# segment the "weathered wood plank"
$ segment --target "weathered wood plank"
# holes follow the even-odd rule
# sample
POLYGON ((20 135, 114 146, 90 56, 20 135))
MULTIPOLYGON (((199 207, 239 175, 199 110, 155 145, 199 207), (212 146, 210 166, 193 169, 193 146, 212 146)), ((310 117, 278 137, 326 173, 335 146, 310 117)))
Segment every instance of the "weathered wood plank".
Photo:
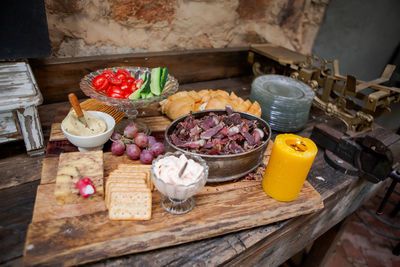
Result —
POLYGON ((30 155, 38 155, 44 153, 44 139, 37 109, 36 106, 29 106, 29 107, 17 109, 17 113, 20 127, 21 127, 21 131, 23 135, 25 144, 27 150, 30 155))
POLYGON ((39 90, 38 90, 36 82, 33 76, 29 65, 24 62, 2 62, 0 65, 0 112, 14 110, 20 108, 25 108, 31 106, 36 106, 42 104, 42 97, 39 90))
POLYGON ((31 220, 36 190, 39 181, 33 181, 35 182, 26 183, 18 186, 0 190, 0 263, 13 259, 22 255, 26 235, 27 227, 31 220))
POLYGON ((3 189, 34 181, 40 180, 40 175, 43 157, 43 156, 34 157, 30 157, 24 153, 22 154, 16 155, 0 159, 0 170, 2 170, 2 174, 0 180, 0 189, 3 189))
POLYGON ((73 217, 82 215, 95 213, 101 211, 105 211, 104 201, 89 201, 75 204, 71 203, 72 204, 59 205, 57 202, 54 194, 55 186, 54 184, 45 184, 43 185, 39 185, 37 191, 32 222, 37 222, 57 219, 69 217, 73 217))
POLYGON ((251 88, 251 84, 254 78, 253 76, 249 75, 246 76, 236 77, 228 79, 222 79, 210 81, 205 81, 193 83, 188 83, 180 85, 180 90, 193 90, 198 91, 204 89, 218 89, 225 90, 229 92, 233 91, 236 95, 245 99, 249 99, 251 88))
POLYGON ((91 71, 103 68, 117 66, 138 66, 151 67, 164 66, 169 68, 171 74, 177 78, 180 84, 201 81, 234 77, 250 74, 250 66, 247 62, 248 47, 243 48, 213 49, 186 51, 151 53, 143 53, 124 55, 100 56, 69 59, 38 59, 30 60, 30 64, 40 89, 43 95, 45 103, 51 103, 65 101, 65 97, 68 93, 75 92, 79 98, 84 96, 82 92, 79 88, 79 83, 82 77, 91 71))
POLYGON ((204 240, 152 251, 124 256, 93 263, 87 265, 96 267, 105 266, 175 266, 179 267, 204 266, 218 266, 231 259, 247 249, 246 245, 241 239, 237 238, 238 234, 246 234, 249 238, 261 235, 266 236, 279 229, 280 223, 272 224, 266 227, 260 227, 242 231, 238 233, 234 233, 209 239, 204 240))
POLYGON ((18 123, 17 119, 14 113, 10 111, 11 112, 1 112, 0 115, 0 143, 21 139, 22 137, 19 132, 18 123))
POLYGON ((313 267, 326 266, 329 260, 331 259, 335 252, 337 244, 342 235, 349 220, 349 218, 346 218, 331 228, 325 233, 314 241, 310 251, 307 255, 304 261, 302 262, 301 267, 313 267))
POLYGON ((274 45, 275 44, 252 44, 250 48, 250 50, 260 54, 276 61, 282 64, 298 64, 306 61, 307 57, 301 54, 283 47, 274 45))
POLYGON ((254 246, 248 249, 237 257, 225 263, 225 266, 242 266, 243 264, 261 266, 278 266, 305 247, 308 244, 353 212, 360 206, 362 202, 366 200, 379 189, 382 184, 372 184, 360 179, 353 179, 351 187, 351 191, 344 189, 336 193, 329 202, 325 202, 325 208, 318 212, 305 216, 290 220, 290 227, 286 227, 276 232, 259 242, 254 246))

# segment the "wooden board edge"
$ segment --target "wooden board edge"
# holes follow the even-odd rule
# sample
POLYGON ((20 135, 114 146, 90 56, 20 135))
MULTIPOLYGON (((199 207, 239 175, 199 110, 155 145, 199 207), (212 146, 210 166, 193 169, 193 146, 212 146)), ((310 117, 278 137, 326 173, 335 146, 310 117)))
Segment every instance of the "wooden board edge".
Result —
MULTIPOLYGON (((259 214, 259 220, 255 221, 251 224, 242 224, 246 220, 246 216, 241 216, 231 220, 230 227, 219 232, 218 222, 205 226, 208 229, 215 229, 210 233, 209 231, 196 229, 196 233, 202 233, 195 241, 189 231, 189 233, 184 236, 187 237, 177 241, 171 238, 162 244, 158 243, 152 243, 157 241, 146 239, 146 235, 141 236, 118 238, 118 239, 99 242, 86 245, 69 250, 68 253, 64 252, 57 254, 53 254, 49 253, 45 255, 32 256, 27 253, 31 245, 28 244, 29 238, 29 234, 32 224, 29 225, 28 232, 24 249, 24 263, 28 266, 40 264, 55 264, 70 265, 83 264, 100 260, 107 258, 115 257, 153 250, 198 241, 223 235, 269 224, 277 222, 273 217, 266 219, 263 212, 259 214), (111 252, 111 250, 104 250, 104 247, 121 247, 123 248, 115 252, 111 252), (131 241, 134 239, 137 244, 139 238, 144 239, 138 244, 133 246, 131 241), (242 222, 241 226, 235 226, 237 222, 242 222), (99 253, 96 255, 90 255, 94 253, 99 253)), ((312 207, 311 202, 308 210, 302 210, 302 215, 306 215, 323 209, 323 202, 318 199, 319 207, 312 207)), ((294 217, 288 214, 287 216, 282 216, 279 221, 287 220, 294 217)))
POLYGON ((56 176, 58 166, 59 158, 60 157, 47 157, 43 159, 42 164, 42 168, 41 175, 40 184, 44 184, 55 183, 55 177, 54 175, 54 179, 50 178, 47 178, 52 171, 49 169, 55 168, 54 172, 56 176), (45 177, 45 179, 42 178, 45 177))

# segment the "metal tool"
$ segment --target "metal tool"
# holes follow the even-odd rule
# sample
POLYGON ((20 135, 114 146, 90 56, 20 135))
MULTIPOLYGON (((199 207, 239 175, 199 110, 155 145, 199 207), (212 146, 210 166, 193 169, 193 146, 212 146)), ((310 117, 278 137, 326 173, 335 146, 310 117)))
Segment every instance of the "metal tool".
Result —
POLYGON ((325 149, 325 158, 331 166, 345 173, 353 175, 357 175, 374 183, 377 183, 389 177, 393 170, 400 170, 400 136, 393 132, 383 128, 377 127, 371 131, 366 133, 355 133, 351 132, 343 133, 325 124, 319 124, 314 127, 310 138, 319 146, 325 149))
POLYGON ((396 67, 393 65, 387 65, 380 78, 367 82, 358 80, 352 75, 343 76, 339 74, 339 64, 337 60, 332 63, 313 56, 305 66, 297 71, 292 73, 291 76, 309 84, 315 90, 316 94, 314 98, 313 105, 324 111, 328 115, 337 117, 344 122, 348 131, 359 132, 368 131, 372 129, 372 125, 374 118, 380 116, 381 114, 390 112, 390 102, 400 102, 400 89, 395 87, 383 86, 381 83, 388 81, 396 67), (316 67, 312 62, 316 59, 322 67, 316 67), (333 65, 333 74, 331 74, 332 70, 328 67, 330 63, 333 65))
POLYGON ((87 122, 85 118, 79 102, 78 99, 74 93, 70 93, 68 96, 70 102, 78 117, 79 121, 85 125, 87 128, 88 126, 87 122))
POLYGON ((316 94, 313 101, 313 105, 324 111, 327 115, 337 117, 345 123, 348 131, 359 132, 371 131, 374 119, 384 113, 390 113, 390 103, 400 102, 400 88, 391 86, 387 83, 390 79, 396 67, 388 64, 380 77, 371 81, 362 81, 351 75, 344 76, 339 73, 339 64, 338 60, 330 61, 325 60, 313 55, 307 57, 281 47, 277 47, 269 44, 267 45, 252 45, 248 60, 253 66, 254 75, 272 74, 270 73, 285 75, 299 80, 311 86, 316 94), (256 55, 254 52, 263 55, 267 60, 256 55))

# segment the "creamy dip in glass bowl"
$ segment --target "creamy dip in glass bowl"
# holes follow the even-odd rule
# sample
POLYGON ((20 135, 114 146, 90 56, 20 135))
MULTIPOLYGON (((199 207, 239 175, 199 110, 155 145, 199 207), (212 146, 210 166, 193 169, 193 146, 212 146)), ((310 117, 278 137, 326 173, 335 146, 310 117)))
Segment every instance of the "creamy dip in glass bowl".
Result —
POLYGON ((189 212, 195 206, 195 202, 193 196, 199 192, 205 185, 208 175, 208 167, 205 161, 201 157, 180 152, 167 152, 166 154, 158 156, 152 163, 151 170, 155 187, 162 193, 161 205, 167 211, 173 214, 183 214, 189 212), (180 171, 184 168, 183 172, 180 171))

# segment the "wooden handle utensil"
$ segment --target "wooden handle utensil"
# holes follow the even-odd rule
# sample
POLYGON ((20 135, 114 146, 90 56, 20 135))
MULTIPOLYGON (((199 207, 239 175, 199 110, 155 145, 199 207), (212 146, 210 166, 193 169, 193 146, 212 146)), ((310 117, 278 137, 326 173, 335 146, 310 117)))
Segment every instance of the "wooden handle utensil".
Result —
POLYGON ((74 93, 70 93, 68 96, 70 102, 77 115, 79 120, 87 127, 88 125, 85 118, 79 102, 78 99, 74 93))

